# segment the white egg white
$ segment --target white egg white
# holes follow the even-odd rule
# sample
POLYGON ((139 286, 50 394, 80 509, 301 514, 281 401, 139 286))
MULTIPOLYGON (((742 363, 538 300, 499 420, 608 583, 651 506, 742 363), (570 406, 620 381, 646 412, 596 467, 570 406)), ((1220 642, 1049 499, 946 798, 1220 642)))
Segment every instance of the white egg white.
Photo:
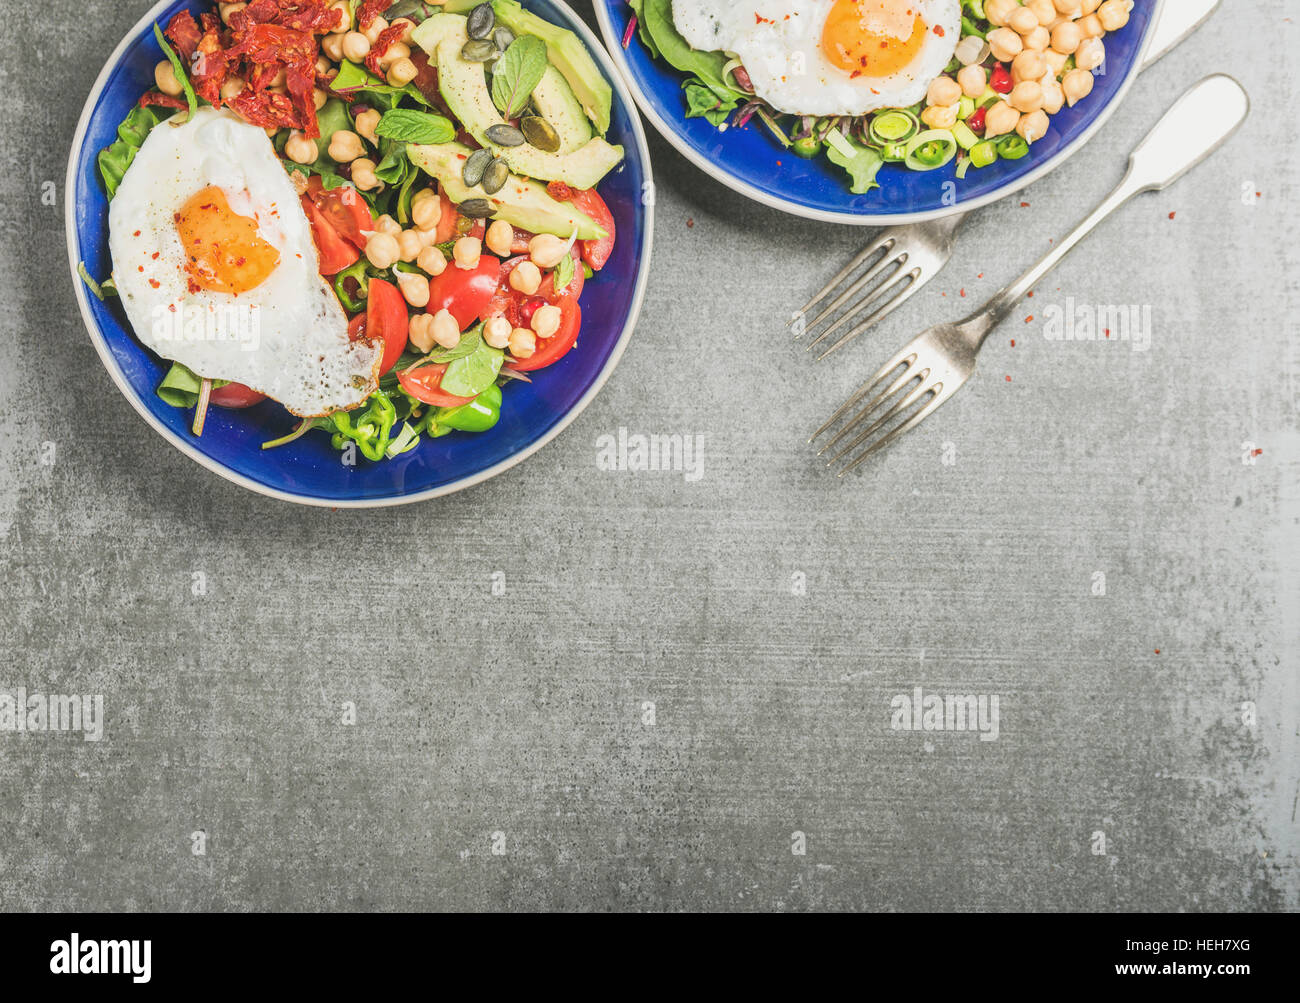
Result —
POLYGON ((290 180, 264 131, 223 110, 201 109, 185 124, 156 126, 140 148, 111 202, 109 217, 113 278, 138 339, 161 357, 181 363, 201 377, 242 383, 275 399, 296 415, 312 416, 355 407, 376 389, 382 345, 348 339, 346 316, 330 286, 318 273, 318 258, 309 223, 290 180), (175 215, 191 197, 210 185, 222 189, 233 212, 257 219, 259 235, 279 250, 279 262, 266 281, 240 295, 208 290, 191 291, 175 215))
POLYGON ((930 83, 946 69, 960 36, 960 0, 909 0, 908 7, 916 10, 928 27, 922 48, 905 68, 887 76, 852 76, 826 59, 820 46, 824 26, 835 0, 698 0, 673 0, 672 7, 675 28, 693 48, 705 51, 721 50, 739 57, 753 83, 756 95, 780 112, 813 116, 858 116, 884 108, 910 107, 923 99, 930 83))

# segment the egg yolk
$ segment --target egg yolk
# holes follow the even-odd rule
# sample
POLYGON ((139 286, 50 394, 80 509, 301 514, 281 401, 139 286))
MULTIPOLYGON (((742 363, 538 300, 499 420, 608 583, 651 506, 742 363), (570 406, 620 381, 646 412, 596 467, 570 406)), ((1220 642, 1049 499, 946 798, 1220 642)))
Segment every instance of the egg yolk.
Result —
POLYGON ((279 250, 259 235, 257 220, 234 213, 220 187, 208 186, 192 196, 175 215, 175 223, 187 258, 186 267, 192 287, 237 295, 257 287, 269 277, 279 263, 279 250))
POLYGON ((831 63, 854 76, 885 77, 904 69, 920 51, 925 39, 926 27, 913 0, 838 0, 827 17, 823 30, 821 45, 824 54, 831 63))

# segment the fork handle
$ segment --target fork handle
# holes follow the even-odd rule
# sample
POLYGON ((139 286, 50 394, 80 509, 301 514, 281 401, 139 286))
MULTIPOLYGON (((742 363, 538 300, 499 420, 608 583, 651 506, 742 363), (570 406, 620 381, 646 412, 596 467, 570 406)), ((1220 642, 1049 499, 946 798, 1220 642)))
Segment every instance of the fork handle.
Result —
POLYGON ((1218 73, 1202 80, 1182 96, 1131 154, 1126 175, 1113 192, 1074 231, 1060 242, 1022 277, 996 294, 984 308, 958 323, 977 349, 1023 297, 1101 222, 1138 193, 1166 189, 1215 151, 1239 128, 1249 112, 1249 99, 1244 89, 1234 78, 1218 73))

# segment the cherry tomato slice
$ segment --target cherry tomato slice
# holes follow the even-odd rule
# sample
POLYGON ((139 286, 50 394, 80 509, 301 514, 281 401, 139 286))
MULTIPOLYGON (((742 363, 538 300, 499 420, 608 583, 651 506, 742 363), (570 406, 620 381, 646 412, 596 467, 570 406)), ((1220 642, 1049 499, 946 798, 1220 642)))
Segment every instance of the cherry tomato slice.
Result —
POLYGON ((374 226, 370 211, 365 201, 352 186, 347 185, 326 191, 319 176, 313 174, 308 181, 307 195, 326 219, 332 224, 339 235, 360 250, 364 250, 366 241, 361 232, 374 230, 374 226))
POLYGON ((561 312, 561 322, 556 334, 550 338, 540 341, 534 355, 526 359, 509 363, 510 367, 517 371, 526 372, 543 368, 556 362, 575 345, 581 325, 581 308, 575 298, 565 296, 560 298, 558 305, 561 312))
POLYGON ((333 225, 309 197, 304 195, 300 200, 310 223, 319 259, 318 270, 321 275, 333 275, 356 262, 360 257, 360 251, 353 245, 341 237, 333 225))
POLYGON ((591 218, 607 232, 607 236, 596 240, 580 241, 582 259, 595 271, 599 271, 606 263, 612 252, 616 237, 616 230, 613 217, 605 202, 595 190, 583 190, 573 189, 569 201, 578 209, 591 218))
POLYGON ((252 389, 244 384, 232 382, 211 390, 209 400, 210 404, 230 409, 238 409, 250 407, 266 399, 266 395, 252 389))
POLYGON ((445 193, 440 190, 439 195, 441 211, 439 221, 435 229, 434 244, 442 244, 452 239, 456 234, 456 222, 458 213, 455 205, 445 193))
POLYGON ((425 364, 411 372, 403 371, 398 373, 398 380, 401 387, 414 398, 430 406, 448 407, 457 406, 468 403, 475 398, 452 395, 441 390, 440 384, 448 364, 425 364))
POLYGON ((497 292, 500 278, 500 260, 484 253, 474 269, 462 269, 450 262, 444 271, 430 280, 430 299, 426 309, 428 313, 435 314, 442 309, 448 309, 463 331, 477 320, 497 292))
POLYGON ((349 335, 355 340, 363 336, 368 339, 383 338, 384 348, 380 366, 380 375, 387 373, 394 366, 406 347, 408 330, 408 315, 405 301, 396 287, 384 279, 373 278, 369 281, 366 313, 353 317, 349 325, 349 335))

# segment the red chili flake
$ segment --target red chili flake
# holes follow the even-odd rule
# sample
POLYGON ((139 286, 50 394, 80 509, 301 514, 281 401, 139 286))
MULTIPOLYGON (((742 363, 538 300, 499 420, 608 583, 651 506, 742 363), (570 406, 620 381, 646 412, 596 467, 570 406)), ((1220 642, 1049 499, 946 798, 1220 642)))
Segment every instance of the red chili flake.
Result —
POLYGON ((984 273, 979 273, 977 276, 978 279, 982 279, 984 277, 984 273))
POLYGON ((1009 374, 1005 376, 1005 381, 1009 383, 1013 381, 1009 374))
POLYGON ((1026 201, 1022 201, 1021 203, 1020 201, 1020 207, 1029 207, 1030 203, 1026 201))
POLYGON ((138 266, 138 271, 141 273, 145 272, 144 271, 144 267, 142 266, 138 266))
POLYGON ((1034 294, 1032 290, 1027 293, 1027 297, 1029 298, 1033 298, 1034 294))
POLYGON ((158 289, 161 283, 157 280, 152 278, 148 280, 150 286, 154 289, 158 289))
POLYGON ((1168 218, 1171 220, 1175 219, 1176 215, 1176 212, 1170 212, 1168 218))
POLYGON ((940 25, 936 24, 933 29, 933 33, 939 38, 945 37, 945 32, 944 28, 940 25))
POLYGON ((152 259, 157 260, 160 256, 160 252, 154 252, 151 256, 152 259))
POLYGON ((1011 347, 1015 347, 1016 343, 1015 339, 1011 339, 1010 342, 1011 347))
POLYGON ((567 183, 560 181, 552 181, 547 186, 547 191, 550 196, 557 201, 562 202, 569 201, 573 196, 573 190, 567 183))
POLYGON ((1263 454, 1263 448, 1257 448, 1252 451, 1252 456, 1258 456, 1263 454))
POLYGON ((1034 316, 1033 315, 1029 315, 1029 316, 1025 318, 1025 323, 1030 323, 1034 320, 1034 316))
POLYGON ((965 289, 964 288, 960 290, 960 296, 964 298, 965 298, 967 294, 965 289))
POLYGON ((1156 648, 1155 650, 1154 648, 1154 653, 1158 655, 1158 654, 1162 653, 1160 651, 1160 649, 1156 648))
POLYGON ((688 228, 693 228, 695 224, 693 218, 687 218, 686 224, 688 228))
POLYGON ((139 237, 141 236, 141 232, 140 230, 136 230, 133 234, 134 237, 139 237))

